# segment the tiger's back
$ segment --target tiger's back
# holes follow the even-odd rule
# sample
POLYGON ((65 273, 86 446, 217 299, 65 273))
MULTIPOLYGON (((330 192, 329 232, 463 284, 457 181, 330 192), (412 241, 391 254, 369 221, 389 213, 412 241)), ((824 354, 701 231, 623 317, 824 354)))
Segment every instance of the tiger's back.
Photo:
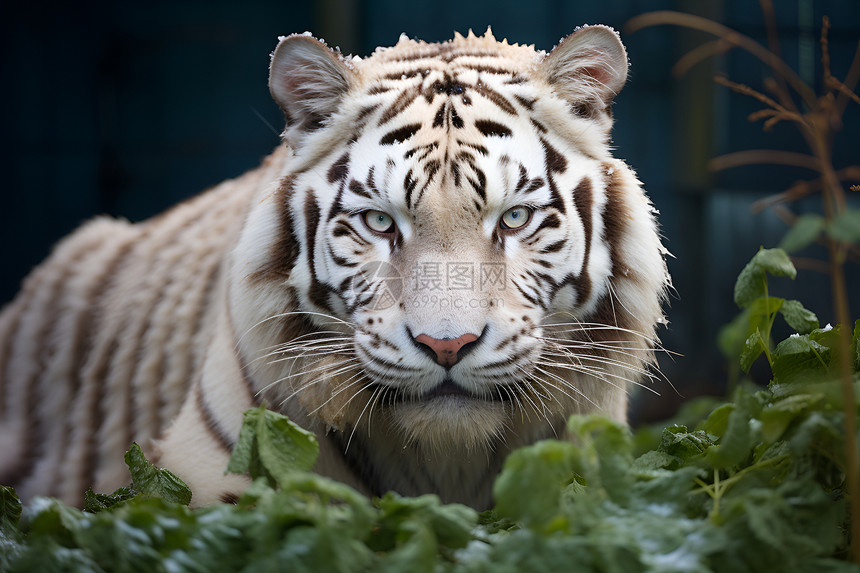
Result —
POLYGON ((248 483, 247 477, 223 475, 245 409, 265 402, 317 434, 322 452, 314 470, 341 480, 366 493, 434 494, 481 508, 490 505, 492 481, 510 449, 549 437, 562 437, 569 414, 596 411, 624 420, 628 387, 648 377, 668 277, 652 208, 632 171, 609 153, 610 103, 626 79, 626 53, 614 31, 589 26, 572 34, 549 54, 471 34, 439 45, 402 39, 364 60, 348 60, 308 36, 283 37, 273 55, 269 89, 286 116, 285 142, 259 168, 138 225, 98 218, 64 241, 30 277, 0 319, 0 482, 15 485, 24 497, 46 493, 76 504, 87 486, 106 492, 128 481, 121 455, 132 441, 191 485, 195 504, 234 499, 248 483))
POLYGON ((24 498, 37 494, 57 496, 71 503, 79 503, 87 487, 109 492, 130 480, 121 458, 133 440, 146 447, 178 413, 194 375, 199 372, 215 319, 213 301, 223 294, 225 257, 235 242, 252 195, 280 166, 287 151, 282 149, 258 169, 189 200, 158 217, 139 224, 104 218, 93 220, 58 245, 49 258, 26 279, 21 292, 0 317, 0 484, 15 484, 24 498))

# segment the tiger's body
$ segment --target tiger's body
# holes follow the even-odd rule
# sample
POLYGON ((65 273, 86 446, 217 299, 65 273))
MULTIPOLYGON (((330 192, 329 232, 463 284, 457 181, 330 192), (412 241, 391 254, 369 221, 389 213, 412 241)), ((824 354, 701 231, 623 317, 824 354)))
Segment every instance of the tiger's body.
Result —
POLYGON ((492 504, 491 483, 509 450, 547 437, 562 437, 569 414, 596 410, 624 420, 629 385, 648 375, 668 279, 653 211, 632 171, 609 153, 610 102, 626 80, 626 54, 614 31, 587 26, 568 37, 548 55, 527 46, 500 44, 489 33, 432 45, 406 39, 365 59, 346 60, 309 36, 283 38, 273 56, 269 87, 286 117, 285 141, 260 167, 138 225, 98 218, 65 240, 31 276, 0 318, 0 483, 15 485, 23 497, 46 493, 77 504, 87 486, 106 492, 129 481, 121 456, 132 440, 141 443, 149 457, 189 482, 197 505, 232 499, 248 485, 247 477, 223 474, 246 409, 264 403, 316 433, 322 450, 315 469, 375 496, 391 489, 406 495, 429 493, 482 508, 492 504))

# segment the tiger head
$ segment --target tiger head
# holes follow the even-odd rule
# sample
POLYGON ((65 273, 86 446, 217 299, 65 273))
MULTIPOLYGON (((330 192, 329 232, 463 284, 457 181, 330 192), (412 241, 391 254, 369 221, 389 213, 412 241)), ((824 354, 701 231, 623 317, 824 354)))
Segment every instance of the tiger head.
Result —
POLYGON ((617 35, 609 28, 590 25, 567 37, 549 54, 495 40, 490 32, 435 44, 406 39, 365 59, 345 58, 306 34, 282 38, 272 57, 269 89, 286 117, 284 174, 251 211, 233 261, 230 305, 239 346, 255 384, 270 405, 295 408, 347 435, 391 435, 436 452, 497 448, 560 433, 571 413, 598 410, 623 420, 628 386, 647 376, 668 278, 653 211, 631 169, 610 155, 611 102, 626 81, 628 57, 617 35))

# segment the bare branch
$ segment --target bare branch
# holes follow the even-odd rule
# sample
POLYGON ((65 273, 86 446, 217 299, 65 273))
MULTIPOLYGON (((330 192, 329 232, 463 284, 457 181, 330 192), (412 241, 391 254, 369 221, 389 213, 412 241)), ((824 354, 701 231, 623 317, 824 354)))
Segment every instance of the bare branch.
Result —
POLYGON ((854 101, 855 103, 860 104, 860 97, 854 92, 849 89, 848 86, 843 83, 831 75, 828 79, 829 86, 839 92, 840 96, 844 96, 854 101))
POLYGON ((673 67, 671 72, 673 76, 677 78, 682 76, 698 63, 710 57, 724 53, 735 47, 735 45, 721 38, 710 42, 707 42, 695 48, 688 52, 682 57, 678 61, 673 67))
POLYGON ((775 150, 749 150, 731 153, 716 157, 709 161, 708 165, 711 170, 717 171, 740 166, 755 164, 770 164, 802 167, 816 171, 820 171, 820 164, 817 158, 806 154, 775 150))
POLYGON ((628 21, 625 27, 628 32, 632 33, 647 27, 659 25, 676 25, 702 31, 721 38, 725 41, 743 49, 767 65, 776 73, 784 78, 801 97, 811 109, 818 109, 817 97, 814 92, 782 59, 754 40, 727 27, 706 18, 674 11, 656 11, 637 16, 628 21))
MULTIPOLYGON (((781 52, 777 28, 774 8, 771 0, 760 0, 760 6, 765 20, 769 49, 776 57, 781 58, 781 52)), ((772 81, 771 91, 776 94, 781 103, 787 108, 797 111, 797 106, 792 98, 787 86, 785 80, 782 76, 778 75, 776 81, 772 81)))
MULTIPOLYGON (((850 68, 843 83, 847 89, 847 93, 853 93, 854 88, 860 78, 860 40, 858 40, 858 45, 850 68)), ((840 94, 835 105, 835 113, 841 117, 848 102, 851 98, 844 92, 840 91, 840 94)))
POLYGON ((722 76, 715 76, 714 81, 729 88, 738 93, 752 97, 771 107, 782 115, 781 119, 788 119, 806 125, 804 117, 797 112, 787 109, 773 99, 746 85, 734 82, 722 76))
MULTIPOLYGON (((760 212, 779 203, 787 202, 792 202, 811 194, 820 191, 824 186, 824 182, 823 178, 817 178, 813 180, 797 182, 784 192, 778 193, 764 198, 754 203, 751 208, 754 213, 760 212)), ((860 181, 860 166, 855 165, 833 172, 839 181, 860 181)))

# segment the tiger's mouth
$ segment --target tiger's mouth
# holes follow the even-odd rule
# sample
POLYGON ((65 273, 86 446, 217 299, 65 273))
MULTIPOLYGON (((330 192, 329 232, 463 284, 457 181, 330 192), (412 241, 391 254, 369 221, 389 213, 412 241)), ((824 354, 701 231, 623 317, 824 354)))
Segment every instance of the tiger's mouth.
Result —
POLYGON ((431 389, 421 394, 416 394, 403 389, 380 384, 374 385, 371 389, 381 388, 388 396, 384 399, 384 403, 416 403, 429 401, 442 398, 456 398, 468 400, 491 402, 501 402, 511 399, 508 393, 499 392, 494 388, 481 394, 476 393, 465 388, 447 376, 443 381, 431 389))

